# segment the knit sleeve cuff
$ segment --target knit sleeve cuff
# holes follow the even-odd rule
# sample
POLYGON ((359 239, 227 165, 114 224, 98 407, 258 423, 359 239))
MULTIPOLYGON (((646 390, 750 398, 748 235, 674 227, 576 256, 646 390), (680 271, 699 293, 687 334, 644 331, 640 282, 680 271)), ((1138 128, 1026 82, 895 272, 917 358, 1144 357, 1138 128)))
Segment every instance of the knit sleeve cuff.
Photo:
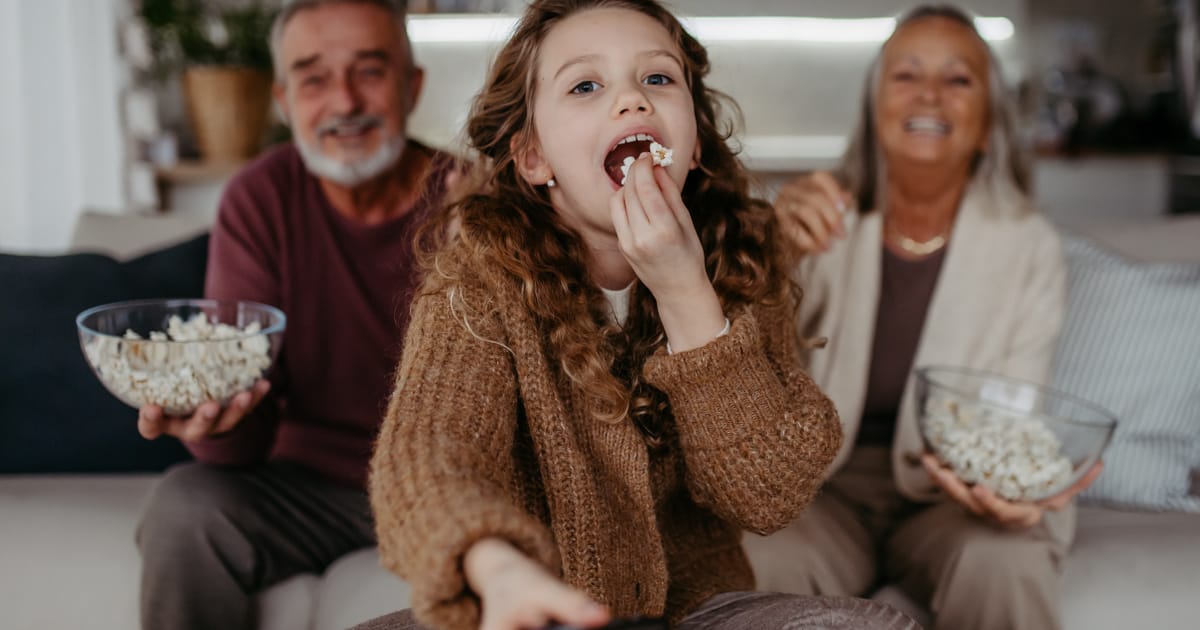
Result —
POLYGON ((735 378, 748 361, 763 361, 758 323, 751 313, 745 312, 732 319, 728 333, 723 332, 704 346, 685 351, 668 354, 665 350, 660 350, 647 360, 644 370, 647 381, 672 396, 677 393, 701 391, 713 384, 735 378))
MULTIPOLYGON (((725 318, 723 328, 715 334, 714 339, 728 335, 731 330, 731 323, 729 319, 725 318)), ((670 355, 674 354, 669 341, 665 345, 667 354, 670 355)))
POLYGON ((549 531, 544 525, 509 504, 492 497, 483 496, 465 497, 460 493, 456 500, 466 509, 450 512, 418 506, 409 513, 409 519, 426 521, 412 524, 416 530, 424 531, 425 535, 414 537, 421 541, 420 545, 407 545, 413 562, 406 563, 407 573, 395 565, 387 568, 406 576, 413 589, 412 608, 418 620, 431 627, 454 629, 478 628, 481 617, 481 603, 477 594, 472 591, 464 573, 463 560, 468 550, 477 542, 485 538, 499 538, 509 543, 520 552, 542 565, 554 576, 560 573, 559 555, 549 531), (490 503, 491 507, 479 508, 490 503))
POLYGON ((662 390, 670 397, 681 437, 694 448, 721 449, 746 439, 746 431, 768 430, 764 423, 775 424, 785 411, 780 407, 787 399, 787 392, 780 375, 769 362, 761 342, 760 327, 754 315, 748 311, 733 319, 730 334, 718 338, 702 347, 671 355, 660 352, 648 359, 645 370, 646 381, 662 390))

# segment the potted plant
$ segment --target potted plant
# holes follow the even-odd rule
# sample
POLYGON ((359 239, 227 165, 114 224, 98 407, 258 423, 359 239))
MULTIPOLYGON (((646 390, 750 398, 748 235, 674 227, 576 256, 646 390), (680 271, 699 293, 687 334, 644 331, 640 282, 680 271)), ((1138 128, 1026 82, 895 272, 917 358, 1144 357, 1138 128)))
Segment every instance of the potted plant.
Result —
POLYGON ((276 3, 266 0, 217 1, 211 0, 141 0, 139 15, 144 23, 158 74, 180 72, 186 110, 201 153, 206 161, 240 161, 252 156, 260 149, 267 126, 271 97, 272 70, 268 34, 277 9, 276 3))

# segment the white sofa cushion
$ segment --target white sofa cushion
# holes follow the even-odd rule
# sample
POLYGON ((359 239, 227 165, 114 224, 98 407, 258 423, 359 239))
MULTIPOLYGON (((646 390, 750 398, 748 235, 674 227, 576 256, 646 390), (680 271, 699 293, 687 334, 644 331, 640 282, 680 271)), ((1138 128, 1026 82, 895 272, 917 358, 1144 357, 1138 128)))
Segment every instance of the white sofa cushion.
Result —
POLYGON ((372 548, 351 553, 338 560, 327 569, 318 587, 315 601, 311 629, 316 630, 341 630, 379 616, 408 608, 410 604, 410 590, 409 585, 381 566, 377 551, 372 548))
POLYGON ((138 627, 138 587, 140 580, 140 563, 134 537, 143 499, 158 475, 140 474, 136 475, 88 475, 0 476, 0 554, 4 567, 0 574, 0 627, 17 630, 53 628, 133 629, 138 627))
POLYGON ((1200 514, 1126 512, 1092 507, 1081 507, 1078 512, 1076 538, 1066 563, 1061 593, 1064 627, 1068 629, 1119 630, 1138 628, 1161 630, 1183 630, 1200 626, 1200 514))
MULTIPOLYGON (((0 629, 17 630, 52 628, 78 628, 128 630, 139 627, 138 598, 140 579, 140 557, 134 539, 142 504, 159 474, 130 474, 126 475, 0 475, 0 553, 5 568, 0 573, 0 629)), ((259 630, 343 630, 357 623, 410 606, 408 585, 381 567, 374 548, 351 553, 331 565, 323 576, 301 574, 265 590, 258 598, 259 630)))
POLYGON ((300 574, 273 586, 262 593, 257 600, 258 630, 291 630, 311 628, 312 611, 321 578, 314 574, 300 574))

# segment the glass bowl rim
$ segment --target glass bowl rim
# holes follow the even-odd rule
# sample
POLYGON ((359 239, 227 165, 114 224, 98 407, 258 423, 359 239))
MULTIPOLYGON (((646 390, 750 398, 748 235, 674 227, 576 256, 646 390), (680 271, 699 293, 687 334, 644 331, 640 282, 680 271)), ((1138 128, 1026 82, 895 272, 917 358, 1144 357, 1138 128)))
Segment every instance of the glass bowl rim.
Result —
POLYGON ((80 330, 96 336, 127 341, 135 341, 148 343, 179 344, 203 344, 221 342, 239 341, 263 335, 268 336, 280 333, 286 329, 287 317, 279 308, 258 302, 239 299, 185 298, 160 299, 143 299, 113 302, 88 308, 76 316, 76 326, 80 330), (184 306, 217 307, 229 304, 243 304, 263 309, 277 319, 276 323, 258 332, 242 332, 235 336, 221 339, 167 340, 140 339, 136 340, 127 339, 122 335, 116 335, 98 331, 83 323, 87 318, 102 311, 145 306, 157 306, 167 308, 176 308, 184 306))
MULTIPOLYGON (((978 397, 935 378, 936 373, 955 373, 1031 386, 1044 394, 1048 393, 1094 412, 1100 416, 1094 420, 1049 416, 1053 420, 1066 423, 1109 430, 1109 439, 1119 423, 1117 415, 1095 403, 1053 387, 1028 380, 976 368, 932 364, 917 368, 914 372, 918 378, 967 399, 977 399, 978 397)), ((1002 408, 1007 411, 1027 413, 1012 406, 988 401, 979 401, 990 406, 1002 408)))

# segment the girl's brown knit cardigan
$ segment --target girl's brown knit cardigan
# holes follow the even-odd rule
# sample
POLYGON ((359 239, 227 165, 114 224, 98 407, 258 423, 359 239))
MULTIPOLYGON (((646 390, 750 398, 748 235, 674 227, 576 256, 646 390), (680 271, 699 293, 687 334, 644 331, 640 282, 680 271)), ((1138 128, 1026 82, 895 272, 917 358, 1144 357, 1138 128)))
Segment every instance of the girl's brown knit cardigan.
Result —
POLYGON ((501 537, 619 615, 682 616, 716 593, 753 588, 753 575, 740 546, 741 530, 769 533, 790 523, 812 499, 842 440, 835 408, 797 363, 794 324, 783 308, 754 307, 731 315, 732 332, 695 350, 669 355, 660 350, 644 365, 645 380, 669 395, 676 426, 669 448, 651 454, 631 421, 612 424, 593 419, 588 400, 558 369, 516 287, 476 284, 417 297, 393 394, 371 464, 370 489, 383 564, 411 583, 413 611, 421 622, 441 629, 477 628, 480 602, 465 580, 461 564, 465 551, 481 537, 501 537))

